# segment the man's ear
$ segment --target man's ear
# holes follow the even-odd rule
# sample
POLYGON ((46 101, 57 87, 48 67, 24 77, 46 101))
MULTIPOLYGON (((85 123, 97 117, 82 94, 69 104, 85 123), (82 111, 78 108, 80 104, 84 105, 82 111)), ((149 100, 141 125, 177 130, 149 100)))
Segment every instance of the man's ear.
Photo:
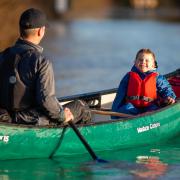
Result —
POLYGON ((40 28, 39 27, 37 32, 39 37, 41 34, 42 29, 40 28))
POLYGON ((42 36, 42 33, 44 36, 44 27, 40 27, 39 29, 38 27, 38 36, 42 36))

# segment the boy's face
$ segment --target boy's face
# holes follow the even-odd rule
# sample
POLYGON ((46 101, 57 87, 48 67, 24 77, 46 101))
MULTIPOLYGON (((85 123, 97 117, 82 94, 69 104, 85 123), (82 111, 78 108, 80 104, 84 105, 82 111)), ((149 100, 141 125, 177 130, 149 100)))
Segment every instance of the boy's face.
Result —
POLYGON ((153 54, 147 53, 140 53, 135 61, 135 65, 140 71, 145 73, 146 72, 150 70, 153 70, 155 67, 155 61, 153 56, 151 55, 153 54))

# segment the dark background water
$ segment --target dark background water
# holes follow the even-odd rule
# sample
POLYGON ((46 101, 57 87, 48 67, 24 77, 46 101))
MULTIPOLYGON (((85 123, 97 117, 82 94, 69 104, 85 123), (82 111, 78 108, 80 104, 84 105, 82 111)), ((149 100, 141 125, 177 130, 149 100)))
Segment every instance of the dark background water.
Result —
POLYGON ((48 29, 47 35, 43 43, 46 55, 52 60, 55 72, 57 96, 63 96, 77 94, 99 90, 114 88, 118 86, 119 82, 126 72, 132 67, 135 56, 138 50, 142 48, 150 48, 156 55, 159 67, 159 72, 164 74, 174 70, 180 67, 180 53, 179 49, 180 45, 180 23, 176 22, 172 22, 147 20, 119 19, 103 19, 99 20, 91 19, 82 19, 65 22, 57 21, 51 23, 51 28, 48 29))

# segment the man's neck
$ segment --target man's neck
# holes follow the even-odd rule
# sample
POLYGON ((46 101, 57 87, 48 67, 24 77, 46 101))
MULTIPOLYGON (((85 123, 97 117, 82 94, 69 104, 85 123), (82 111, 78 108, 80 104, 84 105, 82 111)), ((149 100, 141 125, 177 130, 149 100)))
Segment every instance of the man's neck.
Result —
POLYGON ((30 42, 36 45, 39 45, 40 41, 40 40, 36 38, 26 37, 28 38, 20 37, 20 39, 30 42))

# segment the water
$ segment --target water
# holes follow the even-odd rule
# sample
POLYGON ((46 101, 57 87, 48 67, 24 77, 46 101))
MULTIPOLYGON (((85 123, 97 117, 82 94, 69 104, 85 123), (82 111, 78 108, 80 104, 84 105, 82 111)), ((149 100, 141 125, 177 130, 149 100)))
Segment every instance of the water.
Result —
MULTIPOLYGON (((155 52, 159 66, 159 71, 164 74, 180 67, 180 50, 179 52, 180 43, 179 39, 180 35, 180 24, 156 21, 120 20, 107 19, 105 20, 97 20, 87 19, 85 20, 78 20, 67 22, 52 22, 51 27, 48 31, 48 35, 42 43, 44 47, 46 55, 52 60, 55 72, 57 97, 61 96, 70 95, 117 87, 121 78, 131 67, 136 53, 140 48, 149 47, 155 52)), ((91 157, 87 154, 82 156, 68 157, 53 159, 37 159, 0 161, 0 180, 29 180, 70 179, 96 179, 100 180, 133 179, 180 179, 180 140, 178 139, 162 146, 154 145, 147 147, 141 147, 137 148, 98 153, 98 157, 109 161, 109 163, 97 163, 92 161, 91 157)))
POLYGON ((137 51, 142 48, 149 48, 153 50, 159 65, 159 72, 164 74, 174 70, 180 67, 180 50, 179 52, 180 43, 179 39, 180 35, 180 23, 174 23, 146 20, 122 20, 106 19, 100 20, 86 19, 84 20, 77 20, 66 22, 53 22, 46 38, 43 42, 46 54, 53 62, 55 72, 57 96, 63 96, 83 93, 106 89, 114 88, 118 86, 120 80, 128 70, 129 71, 133 63, 137 51))
POLYGON ((180 179, 180 141, 178 138, 172 142, 168 144, 159 146, 158 145, 154 145, 147 147, 129 149, 113 151, 98 153, 99 157, 109 161, 108 163, 99 163, 92 161, 90 156, 88 154, 84 155, 52 159, 36 159, 5 161, 1 161, 0 166, 0 180, 29 180, 36 179, 34 180, 63 179, 75 179, 79 180, 81 179, 106 180, 113 179, 111 180, 122 179, 160 179, 164 180, 175 179, 180 179))

